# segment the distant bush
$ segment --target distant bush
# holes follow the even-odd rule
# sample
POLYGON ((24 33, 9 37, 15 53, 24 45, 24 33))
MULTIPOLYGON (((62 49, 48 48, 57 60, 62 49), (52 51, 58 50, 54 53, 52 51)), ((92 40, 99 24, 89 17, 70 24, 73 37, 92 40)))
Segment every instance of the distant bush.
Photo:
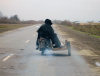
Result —
POLYGON ((68 26, 73 27, 73 29, 83 32, 90 33, 88 34, 100 36, 100 23, 89 22, 87 23, 78 23, 78 21, 73 22, 65 20, 63 21, 55 21, 56 24, 64 25, 68 26))
POLYGON ((18 16, 19 15, 16 15, 12 16, 10 18, 6 17, 2 16, 4 17, 0 17, 0 24, 39 24, 44 22, 42 21, 37 21, 33 20, 21 21, 18 16))
POLYGON ((73 25, 73 23, 67 20, 62 21, 58 20, 54 20, 56 21, 52 21, 56 24, 64 25, 71 26, 73 25))
POLYGON ((65 20, 66 21, 62 21, 61 24, 63 25, 72 26, 72 22, 65 20))
POLYGON ((9 18, 4 16, 0 18, 0 23, 3 24, 17 24, 21 23, 21 22, 17 15, 15 15, 9 18))

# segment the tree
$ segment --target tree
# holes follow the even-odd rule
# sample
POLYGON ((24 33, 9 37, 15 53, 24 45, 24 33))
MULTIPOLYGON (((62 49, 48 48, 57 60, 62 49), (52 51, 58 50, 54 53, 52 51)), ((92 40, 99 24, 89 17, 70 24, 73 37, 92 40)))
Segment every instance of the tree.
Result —
POLYGON ((15 21, 20 21, 20 18, 19 20, 18 15, 15 15, 11 17, 10 16, 10 20, 14 21, 17 22, 15 21))
POLYGON ((3 16, 2 12, 0 12, 0 18, 4 17, 3 16))

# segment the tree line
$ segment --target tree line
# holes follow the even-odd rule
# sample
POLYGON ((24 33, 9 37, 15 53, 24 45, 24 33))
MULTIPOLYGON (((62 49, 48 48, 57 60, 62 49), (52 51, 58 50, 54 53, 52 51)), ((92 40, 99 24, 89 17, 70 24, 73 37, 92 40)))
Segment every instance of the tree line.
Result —
POLYGON ((73 26, 81 24, 77 21, 72 22, 68 20, 62 20, 64 21, 60 20, 54 20, 53 22, 56 24, 62 25, 73 26))
POLYGON ((43 21, 39 21, 31 20, 23 21, 19 19, 18 15, 14 15, 8 18, 9 17, 3 16, 3 15, 0 11, 0 24, 36 24, 43 23, 43 21))
POLYGON ((19 15, 16 15, 12 16, 10 18, 6 17, 2 16, 4 17, 0 17, 0 24, 38 24, 43 22, 41 21, 29 20, 25 21, 21 21, 18 16, 19 15))
POLYGON ((1 17, 0 18, 0 23, 7 23, 11 24, 16 23, 14 24, 21 23, 20 18, 19 20, 18 15, 13 15, 15 16, 12 16, 9 18, 5 16, 1 17))

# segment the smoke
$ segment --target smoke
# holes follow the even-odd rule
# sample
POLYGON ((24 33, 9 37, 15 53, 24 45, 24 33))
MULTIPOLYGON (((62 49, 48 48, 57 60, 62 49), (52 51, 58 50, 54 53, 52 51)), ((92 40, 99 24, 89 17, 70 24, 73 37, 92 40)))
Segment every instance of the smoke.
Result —
POLYGON ((53 51, 51 50, 46 49, 45 52, 46 55, 52 56, 53 55, 53 51))

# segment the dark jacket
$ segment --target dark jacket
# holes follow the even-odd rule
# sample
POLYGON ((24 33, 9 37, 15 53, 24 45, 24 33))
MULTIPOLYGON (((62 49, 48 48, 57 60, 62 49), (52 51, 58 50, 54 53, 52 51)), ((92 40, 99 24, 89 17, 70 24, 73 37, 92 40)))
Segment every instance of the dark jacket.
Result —
MULTIPOLYGON (((53 28, 52 29, 51 25, 47 24, 44 24, 37 30, 38 34, 38 39, 41 37, 48 39, 49 39, 53 40, 54 34, 55 34, 53 28)), ((52 40, 52 42, 53 42, 53 41, 52 40)))
MULTIPOLYGON (((52 29, 51 25, 47 24, 43 24, 37 31, 38 32, 38 36, 37 40, 41 38, 39 37, 47 38, 45 39, 49 39, 53 42, 51 43, 54 44, 58 47, 62 46, 61 45, 61 44, 57 36, 54 32, 53 27, 52 29)), ((38 43, 37 44, 38 46, 38 43)))

